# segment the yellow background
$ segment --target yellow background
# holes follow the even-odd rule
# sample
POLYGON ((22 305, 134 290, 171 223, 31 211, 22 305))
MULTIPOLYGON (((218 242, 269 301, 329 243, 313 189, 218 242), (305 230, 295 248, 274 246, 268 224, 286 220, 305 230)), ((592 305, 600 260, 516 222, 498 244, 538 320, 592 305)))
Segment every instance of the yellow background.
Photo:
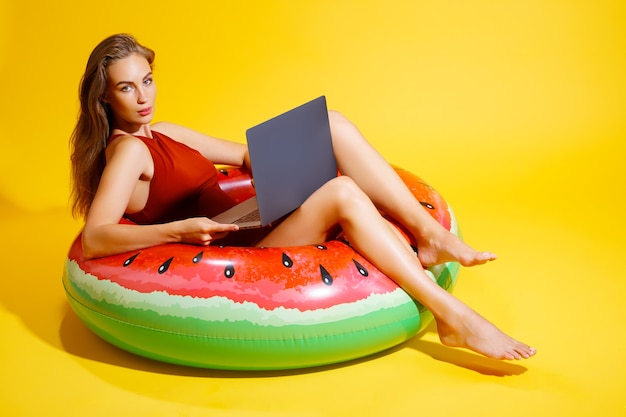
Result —
POLYGON ((626 416, 626 367, 624 241, 626 129, 626 8, 620 0, 440 1, 260 1, 44 2, 0 0, 0 214, 2 277, 0 305, 0 411, 7 416, 54 415, 74 416, 387 415, 510 415, 626 416), (455 210, 467 240, 475 246, 496 251, 501 259, 487 266, 463 270, 455 293, 506 331, 538 348, 538 356, 525 362, 500 363, 439 345, 433 331, 371 358, 320 369, 273 373, 221 372, 183 368, 145 360, 115 349, 88 332, 69 309, 60 281, 64 255, 81 225, 67 211, 69 183, 68 139, 76 119, 78 82, 91 49, 103 38, 115 32, 129 32, 157 51, 158 119, 179 122, 217 136, 243 141, 246 128, 323 93, 331 106, 349 116, 389 161, 423 176, 447 198, 455 210))

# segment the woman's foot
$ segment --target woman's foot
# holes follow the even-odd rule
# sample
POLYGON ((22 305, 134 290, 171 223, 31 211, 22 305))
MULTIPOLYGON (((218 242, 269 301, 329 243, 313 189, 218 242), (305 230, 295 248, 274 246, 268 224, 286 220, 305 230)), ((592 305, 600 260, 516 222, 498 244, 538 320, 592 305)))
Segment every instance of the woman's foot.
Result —
POLYGON ((495 326, 470 308, 458 301, 454 317, 440 318, 436 319, 439 337, 442 343, 447 346, 466 348, 493 359, 504 360, 525 359, 535 355, 536 349, 531 347, 512 338, 501 331, 495 326))
POLYGON ((423 235, 419 236, 417 241, 418 257, 421 263, 426 267, 447 262, 458 262, 464 266, 471 266, 483 264, 494 260, 498 257, 492 252, 480 251, 475 250, 461 240, 460 238, 441 227, 440 229, 434 231, 428 236, 423 235))

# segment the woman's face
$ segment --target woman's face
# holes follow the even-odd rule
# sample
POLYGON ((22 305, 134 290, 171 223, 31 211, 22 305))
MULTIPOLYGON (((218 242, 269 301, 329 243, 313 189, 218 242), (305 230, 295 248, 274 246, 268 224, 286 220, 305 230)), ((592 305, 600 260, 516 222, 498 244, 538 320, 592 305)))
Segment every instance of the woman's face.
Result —
POLYGON ((104 101, 109 104, 113 117, 113 127, 132 133, 139 129, 142 125, 149 124, 153 119, 156 94, 156 87, 154 83, 151 66, 143 55, 133 54, 125 58, 116 61, 107 67, 108 78, 107 83, 107 89, 104 101))

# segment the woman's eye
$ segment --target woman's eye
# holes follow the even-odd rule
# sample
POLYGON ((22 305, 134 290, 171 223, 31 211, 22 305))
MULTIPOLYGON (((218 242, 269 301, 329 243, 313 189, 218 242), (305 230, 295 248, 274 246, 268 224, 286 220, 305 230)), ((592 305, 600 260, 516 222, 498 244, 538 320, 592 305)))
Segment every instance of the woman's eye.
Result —
POLYGON ((125 86, 124 86, 119 90, 123 92, 127 92, 131 91, 131 87, 127 85, 125 86))
POLYGON ((153 80, 152 78, 149 78, 144 80, 144 85, 148 85, 152 84, 153 80))

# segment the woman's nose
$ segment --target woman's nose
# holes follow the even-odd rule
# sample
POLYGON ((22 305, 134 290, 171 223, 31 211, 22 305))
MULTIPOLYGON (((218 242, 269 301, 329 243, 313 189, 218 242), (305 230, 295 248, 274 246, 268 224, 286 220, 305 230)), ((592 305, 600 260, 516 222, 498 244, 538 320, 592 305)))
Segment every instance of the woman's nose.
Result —
POLYGON ((147 98, 142 89, 140 89, 138 90, 137 101, 139 103, 145 103, 147 100, 147 98))

